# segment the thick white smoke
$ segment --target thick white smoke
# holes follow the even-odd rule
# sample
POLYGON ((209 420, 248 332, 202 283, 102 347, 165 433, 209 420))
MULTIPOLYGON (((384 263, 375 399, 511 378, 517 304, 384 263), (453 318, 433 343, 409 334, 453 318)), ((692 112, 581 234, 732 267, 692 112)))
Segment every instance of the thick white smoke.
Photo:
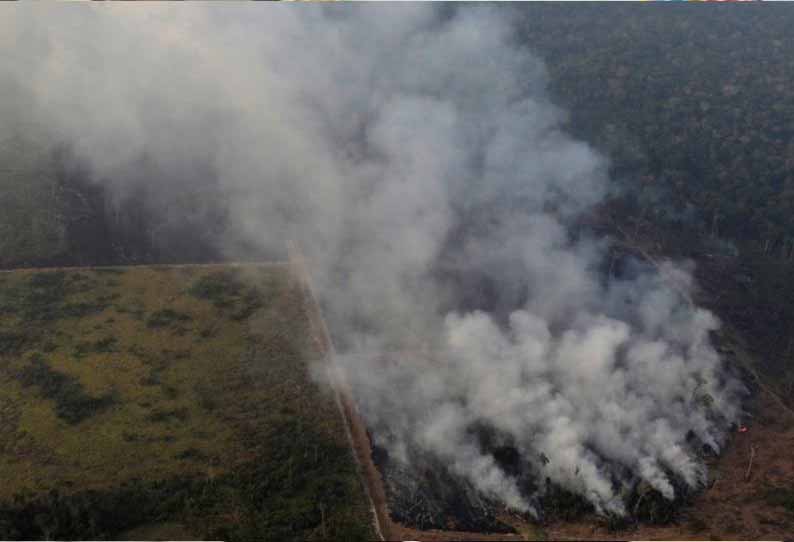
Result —
MULTIPOLYGON (((739 384, 721 377, 720 360, 708 340, 718 323, 709 312, 693 307, 654 270, 640 267, 624 278, 604 281, 601 271, 607 242, 571 235, 568 225, 608 191, 605 160, 561 131, 562 114, 544 95, 545 75, 542 63, 514 43, 508 18, 498 9, 441 10, 429 5, 369 6, 191 6, 9 6, 0 25, 0 86, 8 91, 4 101, 22 106, 31 122, 48 127, 54 140, 66 141, 99 178, 112 183, 139 182, 136 172, 142 158, 162 172, 189 171, 192 163, 211 163, 235 226, 224 238, 232 257, 244 242, 279 248, 288 239, 298 240, 306 253, 342 353, 340 360, 379 442, 407 461, 413 448, 436 456, 487 495, 521 511, 532 508, 525 490, 477 443, 471 427, 486 425, 511 443, 536 473, 588 498, 601 511, 623 513, 620 491, 642 479, 672 499, 671 473, 695 487, 704 480, 704 467, 685 442, 689 431, 717 450, 724 441, 726 423, 737 418, 739 384), (446 267, 487 278, 506 312, 465 311, 459 288, 442 277, 446 267), (380 363, 384 350, 408 351, 423 345, 431 349, 432 362, 406 356, 393 364, 380 363)), ((692 287, 687 272, 670 266, 684 288, 692 287)), ((192 179, 177 174, 178 189, 190 193, 192 179)))

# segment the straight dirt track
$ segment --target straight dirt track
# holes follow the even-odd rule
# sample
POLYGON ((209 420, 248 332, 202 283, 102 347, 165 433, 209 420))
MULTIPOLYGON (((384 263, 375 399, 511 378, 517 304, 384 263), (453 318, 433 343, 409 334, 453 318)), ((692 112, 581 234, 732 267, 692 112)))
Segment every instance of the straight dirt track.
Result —
POLYGON ((527 540, 539 535, 555 540, 660 540, 751 539, 786 540, 794 530, 794 518, 781 506, 768 505, 764 496, 772 490, 794 486, 794 418, 790 409, 780 407, 779 398, 761 389, 755 418, 748 423, 749 432, 736 435, 720 457, 709 466, 715 473, 716 482, 697 497, 676 524, 663 526, 639 525, 635 528, 616 532, 609 530, 604 522, 595 517, 585 517, 574 521, 549 523, 537 530, 522 522, 504 518, 505 522, 513 524, 521 534, 493 534, 447 531, 443 530, 421 531, 405 527, 391 520, 382 477, 372 460, 371 445, 365 424, 352 399, 352 391, 335 364, 333 343, 314 294, 304 258, 294 244, 288 244, 289 260, 283 261, 113 266, 87 266, 4 269, 0 273, 71 271, 93 271, 105 269, 154 268, 222 268, 268 267, 289 269, 302 288, 306 314, 309 319, 313 338, 324 353, 336 401, 370 506, 373 528, 380 540, 527 540))
POLYGON ((333 344, 318 303, 313 293, 311 282, 304 257, 295 243, 288 242, 289 263, 296 278, 302 287, 308 316, 312 330, 313 338, 325 354, 330 377, 338 407, 344 423, 353 454, 361 474, 363 485, 369 501, 373 519, 373 527, 380 540, 423 540, 430 541, 453 540, 526 540, 523 536, 515 534, 492 534, 451 531, 423 531, 407 528, 391 520, 382 477, 372 458, 372 446, 366 429, 366 425, 353 400, 352 392, 342 372, 337 369, 333 344))
POLYGON ((794 425, 790 410, 779 408, 770 395, 762 390, 759 399, 759 419, 750 424, 750 432, 735 436, 721 457, 713 461, 709 467, 715 471, 717 482, 698 496, 679 521, 667 526, 639 525, 634 528, 617 532, 609 530, 604 522, 595 517, 586 517, 576 521, 549 523, 540 528, 506 517, 504 522, 513 524, 521 534, 494 534, 442 531, 421 531, 405 527, 391 520, 381 475, 372 460, 371 445, 363 420, 353 403, 351 391, 340 372, 335 370, 333 344, 313 293, 304 258, 293 244, 289 246, 290 262, 296 277, 304 284, 308 315, 317 340, 327 358, 340 412, 346 425, 352 449, 356 458, 370 502, 376 529, 382 540, 531 540, 538 536, 556 540, 657 540, 752 539, 785 540, 794 527, 794 522, 782 507, 770 506, 764 502, 764 494, 772 488, 790 487, 794 480, 794 457, 790 454, 794 445, 794 425), (757 450, 754 465, 749 460, 750 448, 757 450))
POLYGON ((319 305, 314 295, 304 257, 294 242, 288 242, 289 263, 292 267, 294 275, 299 282, 303 293, 306 311, 309 319, 313 337, 325 356, 337 406, 342 417, 353 455, 362 476, 362 481, 370 506, 373 518, 373 528, 380 540, 392 540, 392 533, 388 528, 390 523, 382 480, 372 460, 371 453, 371 445, 362 420, 351 398, 350 391, 340 372, 336 370, 333 345, 326 325, 322 317, 319 305))

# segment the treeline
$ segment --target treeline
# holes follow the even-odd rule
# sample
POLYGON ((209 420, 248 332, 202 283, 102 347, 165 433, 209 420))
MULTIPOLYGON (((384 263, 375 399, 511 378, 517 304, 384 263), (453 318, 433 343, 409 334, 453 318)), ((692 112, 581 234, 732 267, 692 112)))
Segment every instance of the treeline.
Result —
POLYGON ((267 451, 258 455, 254 461, 238 466, 226 475, 211 478, 200 476, 154 481, 132 480, 118 487, 67 493, 54 491, 44 494, 17 494, 10 500, 0 502, 0 540, 89 540, 118 539, 129 530, 162 522, 182 524, 198 538, 248 542, 271 540, 275 541, 336 540, 364 541, 373 539, 367 506, 363 501, 350 451, 308 431, 299 434, 286 421, 267 443, 267 451))
MULTIPOLYGON (((149 162, 145 157, 118 178, 110 179, 99 178, 64 146, 30 137, 23 128, 15 128, 20 131, 0 144, 0 160, 5 166, 0 173, 0 268, 84 265, 118 265, 144 263, 174 263, 222 261, 229 241, 224 238, 229 224, 227 210, 215 176, 210 168, 197 165, 184 171, 167 170, 149 162), (23 160, 25 153, 33 155, 35 159, 23 160)), ((244 253, 254 259, 258 256, 255 248, 245 247, 244 253)))
POLYGON ((697 262, 698 285, 708 294, 699 299, 742 333, 783 397, 794 397, 794 266, 794 57, 790 54, 794 41, 789 30, 793 15, 782 6, 763 5, 637 4, 562 5, 529 3, 515 6, 516 40, 546 60, 551 98, 569 113, 566 130, 607 154, 616 188, 611 200, 597 212, 608 233, 624 241, 626 236, 660 257, 691 258, 697 262))
MULTIPOLYGON (((513 6, 517 41, 543 58, 548 66, 551 98, 570 113, 567 130, 605 152, 612 161, 612 173, 639 213, 757 247, 762 254, 783 259, 794 259, 794 58, 790 54, 794 41, 789 29, 792 17, 786 6, 755 6, 647 5, 629 4, 568 6, 542 3, 513 6)), ((6 231, 9 250, 0 250, 0 265, 24 262, 109 263, 219 259, 218 246, 228 223, 212 165, 191 164, 165 169, 143 157, 123 178, 99 180, 61 149, 49 173, 36 170, 36 176, 54 175, 55 181, 22 198, 15 187, 3 191, 0 205, 13 201, 14 213, 0 217, 0 246, 6 231)), ((17 161, 24 141, 2 142, 17 161)))
POLYGON ((790 30, 791 12, 776 6, 742 6, 737 9, 720 9, 726 6, 617 4, 568 6, 527 3, 517 8, 517 34, 522 43, 547 61, 552 98, 570 112, 568 130, 603 151, 612 159, 612 174, 636 206, 635 212, 653 215, 654 219, 686 223, 710 234, 756 245, 762 253, 788 259, 794 258, 794 58, 789 53, 794 43, 790 30))

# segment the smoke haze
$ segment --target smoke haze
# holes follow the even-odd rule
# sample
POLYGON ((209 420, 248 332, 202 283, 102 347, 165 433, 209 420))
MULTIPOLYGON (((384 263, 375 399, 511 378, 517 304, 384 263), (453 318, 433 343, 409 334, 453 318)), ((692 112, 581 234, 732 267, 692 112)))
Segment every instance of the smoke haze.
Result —
POLYGON ((481 447, 474 428, 487 427, 519 451, 525 470, 586 497, 601 512, 625 513, 622 492, 643 480, 669 498, 675 497, 671 475, 696 488, 705 481, 705 469, 686 436, 718 450, 740 409, 741 384, 725 376, 708 334, 720 325, 710 312, 691 306, 681 291, 693 288, 688 270, 668 263, 662 273, 637 262, 629 271, 607 282, 602 271, 609 241, 572 233, 572 221, 608 194, 607 160, 560 130, 564 115, 546 96, 544 64, 516 43, 504 9, 438 9, 433 5, 234 6, 9 6, 0 26, 0 73, 4 133, 45 127, 51 142, 68 144, 75 160, 87 164, 94 179, 112 188, 120 206, 133 189, 143 186, 162 201, 163 220, 207 237, 231 258, 245 257, 246 246, 278 254, 287 239, 297 240, 306 254, 340 352, 340 362, 378 443, 409 464, 415 451, 436 456, 485 495, 518 510, 532 512, 543 486, 528 488, 481 447), (223 232, 199 231, 204 217, 219 213, 230 218, 223 232), (488 284, 487 303, 466 303, 469 288, 488 284), (672 275, 680 289, 668 286, 672 275))

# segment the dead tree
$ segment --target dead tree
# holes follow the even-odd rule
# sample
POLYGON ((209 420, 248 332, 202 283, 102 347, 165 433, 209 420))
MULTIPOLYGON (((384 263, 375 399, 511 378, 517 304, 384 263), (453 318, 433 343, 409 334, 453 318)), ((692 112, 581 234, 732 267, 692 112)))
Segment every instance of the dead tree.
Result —
POLYGON ((745 481, 749 480, 750 475, 753 462, 755 456, 755 452, 756 450, 755 446, 751 444, 750 447, 750 454, 747 469, 745 475, 745 481))

